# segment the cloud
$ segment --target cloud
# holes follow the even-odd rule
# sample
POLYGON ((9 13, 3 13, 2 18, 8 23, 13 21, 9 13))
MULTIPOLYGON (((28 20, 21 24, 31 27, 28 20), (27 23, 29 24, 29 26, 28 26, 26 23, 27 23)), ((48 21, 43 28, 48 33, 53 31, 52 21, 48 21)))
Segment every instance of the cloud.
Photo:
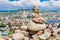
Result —
POLYGON ((42 7, 48 7, 50 9, 60 8, 60 1, 50 0, 51 1, 42 2, 42 7))
POLYGON ((57 1, 56 3, 56 1, 52 4, 56 7, 60 7, 60 1, 57 1))
POLYGON ((3 2, 8 3, 14 5, 23 7, 30 6, 38 6, 43 7, 47 7, 51 9, 57 7, 59 7, 60 9, 60 0, 56 1, 55 0, 45 1, 41 2, 40 0, 22 0, 11 2, 7 0, 0 0, 0 2, 3 2))
POLYGON ((19 5, 17 6, 22 5, 32 5, 39 6, 40 2, 39 0, 21 0, 17 2, 16 1, 14 2, 9 2, 12 3, 15 5, 19 5))
POLYGON ((10 2, 7 0, 0 0, 0 2, 10 2))
POLYGON ((20 6, 25 4, 30 5, 40 6, 40 5, 44 4, 45 6, 45 4, 40 2, 40 0, 22 0, 11 2, 10 2, 7 0, 1 0, 0 2, 4 2, 12 4, 12 5, 16 5, 20 6))

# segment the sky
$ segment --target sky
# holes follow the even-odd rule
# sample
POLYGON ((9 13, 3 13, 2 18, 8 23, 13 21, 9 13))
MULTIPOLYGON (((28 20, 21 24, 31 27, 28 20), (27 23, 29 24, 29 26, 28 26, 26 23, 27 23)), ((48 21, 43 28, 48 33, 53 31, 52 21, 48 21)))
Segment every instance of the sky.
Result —
MULTIPOLYGON (((15 5, 16 7, 22 7, 23 9, 29 9, 29 8, 32 8, 32 6, 36 6, 42 9, 48 9, 48 10, 60 10, 60 0, 0 0, 0 10, 2 8, 4 10, 3 7, 1 7, 5 3, 5 4, 9 4, 7 6, 10 5, 11 6, 11 5, 14 5, 14 6, 11 7, 6 7, 8 9, 8 8, 13 8, 15 5)), ((5 6, 6 6, 6 5, 5 6)), ((17 9, 18 9, 18 8, 17 9)))

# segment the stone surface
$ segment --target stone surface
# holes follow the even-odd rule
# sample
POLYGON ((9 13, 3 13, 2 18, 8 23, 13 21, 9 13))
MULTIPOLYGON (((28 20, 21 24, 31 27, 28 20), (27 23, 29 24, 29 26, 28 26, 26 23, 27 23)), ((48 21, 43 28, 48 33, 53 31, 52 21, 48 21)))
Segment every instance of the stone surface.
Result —
POLYGON ((32 36, 33 40, 40 40, 38 36, 36 35, 34 35, 32 36))
POLYGON ((24 40, 29 40, 29 37, 24 37, 24 40))

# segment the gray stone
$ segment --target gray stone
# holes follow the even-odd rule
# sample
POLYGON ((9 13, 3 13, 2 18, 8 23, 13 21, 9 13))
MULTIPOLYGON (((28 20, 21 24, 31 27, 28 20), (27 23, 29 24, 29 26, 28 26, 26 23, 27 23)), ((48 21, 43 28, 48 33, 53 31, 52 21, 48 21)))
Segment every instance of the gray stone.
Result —
POLYGON ((33 40, 40 40, 38 36, 39 35, 34 35, 32 36, 33 40))

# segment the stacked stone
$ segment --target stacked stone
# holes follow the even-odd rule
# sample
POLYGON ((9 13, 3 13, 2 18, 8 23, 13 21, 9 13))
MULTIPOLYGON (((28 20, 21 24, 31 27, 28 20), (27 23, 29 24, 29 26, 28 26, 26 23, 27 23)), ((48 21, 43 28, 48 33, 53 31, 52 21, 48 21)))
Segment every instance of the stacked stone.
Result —
POLYGON ((14 34, 10 37, 7 38, 6 36, 5 39, 3 39, 4 38, 0 37, 1 40, 5 40, 6 39, 7 40, 60 40, 60 35, 56 33, 53 32, 52 34, 52 28, 51 31, 48 27, 47 29, 47 25, 44 23, 41 22, 44 22, 44 18, 39 15, 39 11, 37 7, 36 9, 35 5, 33 10, 34 12, 33 17, 33 21, 32 19, 27 25, 22 25, 18 28, 16 29, 14 34), (33 22, 34 19, 34 21, 39 21, 37 22, 33 22), (41 23, 39 23, 40 21, 41 23), (38 20, 36 20, 36 19, 37 19, 38 20))
MULTIPOLYGON (((10 37, 6 37, 4 38, 0 37, 1 40, 14 40, 12 39, 17 40, 60 40, 60 34, 53 33, 55 34, 53 36, 51 32, 53 31, 51 30, 48 28, 47 28, 42 31, 45 31, 41 34, 35 34, 29 35, 30 33, 31 32, 26 29, 28 29, 27 26, 23 26, 21 27, 19 28, 21 29, 16 29, 14 34, 10 37), (52 36, 51 37, 51 35, 52 35, 52 36), (31 36, 31 37, 30 38, 30 36, 31 36)), ((39 33, 40 33, 40 32, 39 31, 39 33)))

